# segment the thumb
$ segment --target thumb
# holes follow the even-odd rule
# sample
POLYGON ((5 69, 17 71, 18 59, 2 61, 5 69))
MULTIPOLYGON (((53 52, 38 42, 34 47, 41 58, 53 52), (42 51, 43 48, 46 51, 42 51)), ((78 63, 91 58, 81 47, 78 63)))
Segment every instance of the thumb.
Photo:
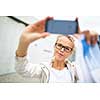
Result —
POLYGON ((50 35, 48 32, 45 32, 39 35, 41 36, 39 37, 44 38, 50 35))

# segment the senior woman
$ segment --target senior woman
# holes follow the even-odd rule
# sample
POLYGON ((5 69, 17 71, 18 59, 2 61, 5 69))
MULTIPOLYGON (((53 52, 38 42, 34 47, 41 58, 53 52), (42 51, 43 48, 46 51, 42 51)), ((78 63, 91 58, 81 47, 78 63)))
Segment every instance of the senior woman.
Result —
POLYGON ((75 66, 68 61, 67 59, 72 53, 74 49, 74 42, 72 38, 73 37, 68 36, 64 36, 62 35, 58 36, 57 40, 54 46, 54 56, 50 63, 49 62, 37 64, 33 64, 28 61, 27 56, 27 51, 30 44, 35 41, 41 38, 44 38, 51 34, 47 33, 49 32, 44 32, 45 27, 45 23, 48 19, 52 19, 51 17, 47 17, 47 18, 36 23, 31 25, 27 26, 22 33, 22 35, 21 35, 18 47, 16 51, 16 61, 15 68, 18 73, 24 77, 35 78, 39 78, 40 80, 40 82, 46 82, 50 83, 61 82, 77 82, 78 77, 77 74, 76 69, 75 71, 75 66))

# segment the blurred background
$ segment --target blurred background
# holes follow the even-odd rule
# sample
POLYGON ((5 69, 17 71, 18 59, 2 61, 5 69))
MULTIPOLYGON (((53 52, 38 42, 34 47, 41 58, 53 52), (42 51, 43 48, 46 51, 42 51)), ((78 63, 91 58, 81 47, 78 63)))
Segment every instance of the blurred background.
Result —
MULTIPOLYGON (((15 72, 14 65, 15 52, 19 41, 19 36, 20 38, 21 33, 25 27, 29 24, 35 23, 37 21, 43 18, 46 18, 43 16, 0 16, 0 82, 12 82, 10 83, 19 82, 38 82, 38 79, 32 79, 34 80, 26 79, 25 79, 20 76, 15 72)), ((34 63, 38 63, 42 61, 46 61, 50 60, 50 59, 53 55, 53 46, 49 45, 55 42, 56 36, 55 37, 51 35, 51 36, 45 39, 41 39, 30 45, 29 52, 32 52, 28 54, 30 55, 34 55, 28 59, 34 63), (31 51, 35 50, 34 51, 34 52, 31 51)), ((81 30, 87 29, 91 30, 95 30, 100 36, 100 16, 84 16, 79 16, 79 23, 81 30)), ((65 17, 63 16, 54 16, 54 19, 70 20, 74 20, 75 18, 76 17, 70 16, 65 17)))

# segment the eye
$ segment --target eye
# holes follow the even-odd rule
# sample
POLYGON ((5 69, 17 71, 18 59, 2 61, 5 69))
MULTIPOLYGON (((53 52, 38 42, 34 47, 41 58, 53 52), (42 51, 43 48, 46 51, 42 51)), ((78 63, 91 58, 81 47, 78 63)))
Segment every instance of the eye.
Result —
POLYGON ((72 48, 68 47, 66 47, 64 48, 68 51, 72 51, 72 48))
POLYGON ((62 47, 62 44, 56 44, 60 47, 62 47))
POLYGON ((70 48, 69 47, 65 47, 66 50, 70 50, 70 48))

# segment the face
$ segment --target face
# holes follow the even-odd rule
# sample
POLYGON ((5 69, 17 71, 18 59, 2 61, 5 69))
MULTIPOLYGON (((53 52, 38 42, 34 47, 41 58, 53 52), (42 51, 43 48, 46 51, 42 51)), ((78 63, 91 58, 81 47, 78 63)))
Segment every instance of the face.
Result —
POLYGON ((54 53, 55 59, 59 61, 65 61, 65 59, 69 57, 72 53, 74 47, 74 43, 69 39, 67 38, 69 37, 64 36, 60 36, 62 37, 59 37, 55 44, 54 53))

